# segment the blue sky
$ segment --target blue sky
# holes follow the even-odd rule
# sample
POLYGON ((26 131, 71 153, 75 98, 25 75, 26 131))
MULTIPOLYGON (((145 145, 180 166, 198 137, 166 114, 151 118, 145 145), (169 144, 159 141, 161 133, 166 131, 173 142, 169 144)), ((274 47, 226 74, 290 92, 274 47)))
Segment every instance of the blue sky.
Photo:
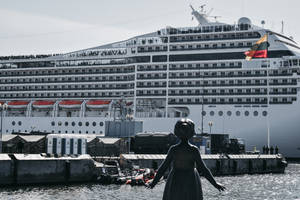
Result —
POLYGON ((197 22, 191 20, 191 12, 189 4, 192 4, 196 9, 202 4, 207 4, 207 10, 213 9, 211 15, 223 16, 218 21, 232 24, 238 21, 240 17, 245 16, 249 17, 255 25, 260 25, 261 19, 266 21, 266 27, 279 32, 281 31, 281 21, 284 20, 284 31, 287 36, 292 36, 298 42, 300 42, 300 27, 298 21, 300 17, 299 11, 300 7, 300 0, 263 0, 204 0, 200 1, 192 0, 50 0, 0 0, 0 56, 10 55, 31 54, 63 53, 101 45, 106 43, 124 40, 137 35, 146 33, 156 31, 167 26, 182 27, 191 26, 196 26, 197 22))

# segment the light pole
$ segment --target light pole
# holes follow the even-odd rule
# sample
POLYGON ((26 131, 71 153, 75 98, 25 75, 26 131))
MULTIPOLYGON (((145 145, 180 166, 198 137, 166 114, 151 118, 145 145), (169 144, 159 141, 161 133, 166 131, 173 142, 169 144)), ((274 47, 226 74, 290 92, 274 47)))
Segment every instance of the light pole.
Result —
POLYGON ((3 111, 7 109, 8 107, 8 105, 6 103, 2 104, 0 102, 1 116, 1 127, 0 142, 0 153, 2 153, 2 142, 3 128, 2 130, 3 124, 3 111))
POLYGON ((211 130, 213 123, 211 120, 209 123, 208 121, 208 124, 210 129, 210 133, 211 135, 211 130))

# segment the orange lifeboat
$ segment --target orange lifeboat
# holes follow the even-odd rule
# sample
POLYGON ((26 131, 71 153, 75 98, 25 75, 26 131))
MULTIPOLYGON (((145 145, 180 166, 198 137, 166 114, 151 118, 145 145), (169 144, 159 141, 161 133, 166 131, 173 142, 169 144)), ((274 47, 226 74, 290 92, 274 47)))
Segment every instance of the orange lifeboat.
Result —
POLYGON ((47 109, 45 108, 53 108, 53 106, 55 102, 55 101, 37 100, 39 101, 37 101, 33 102, 32 106, 35 108, 43 109, 43 108, 47 109))
POLYGON ((83 101, 81 100, 64 100, 60 102, 59 101, 59 106, 62 108, 81 108, 81 105, 83 101))
POLYGON ((29 101, 10 101, 9 103, 8 101, 8 106, 9 108, 18 109, 26 109, 28 104, 29 104, 29 101))
POLYGON ((112 102, 109 100, 90 100, 86 103, 86 107, 89 108, 95 109, 104 108, 108 108, 110 103, 112 102))

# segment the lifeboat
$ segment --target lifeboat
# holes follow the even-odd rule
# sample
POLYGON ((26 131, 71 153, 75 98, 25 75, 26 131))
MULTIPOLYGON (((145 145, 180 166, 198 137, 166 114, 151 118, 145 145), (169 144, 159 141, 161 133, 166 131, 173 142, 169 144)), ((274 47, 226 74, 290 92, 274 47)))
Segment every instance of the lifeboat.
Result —
POLYGON ((10 101, 9 103, 8 101, 8 106, 9 108, 18 109, 26 109, 28 104, 29 104, 29 101, 10 101))
POLYGON ((86 107, 89 108, 95 109, 104 108, 108 108, 110 103, 112 102, 109 100, 90 100, 86 103, 86 107))
POLYGON ((64 108, 81 108, 81 105, 83 101, 81 100, 64 100, 60 102, 59 103, 59 107, 64 108))
POLYGON ((53 106, 55 102, 56 101, 47 101, 43 100, 40 100, 33 102, 32 106, 35 108, 44 109, 49 108, 53 108, 53 106))

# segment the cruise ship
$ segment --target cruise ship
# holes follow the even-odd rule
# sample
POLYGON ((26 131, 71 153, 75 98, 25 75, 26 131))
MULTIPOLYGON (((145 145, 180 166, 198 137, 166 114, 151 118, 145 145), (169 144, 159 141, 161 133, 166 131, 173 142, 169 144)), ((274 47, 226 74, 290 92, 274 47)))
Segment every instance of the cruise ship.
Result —
POLYGON ((34 131, 69 134, 88 134, 105 135, 105 121, 114 120, 138 120, 143 122, 143 131, 173 131, 175 122, 181 118, 191 118, 195 123, 197 133, 227 133, 232 137, 245 139, 248 149, 260 149, 264 146, 277 146, 280 152, 287 157, 300 158, 300 100, 299 96, 300 62, 297 43, 291 38, 256 25, 252 24, 251 20, 245 17, 239 18, 238 23, 230 24, 208 20, 208 14, 202 9, 197 11, 191 6, 192 14, 199 24, 193 27, 185 27, 181 28, 167 27, 154 32, 134 37, 127 40, 63 54, 27 56, 9 56, 0 58, 0 100, 2 112, 2 133, 22 132, 29 133, 34 131), (256 42, 266 34, 268 35, 268 45, 267 58, 255 58, 246 61, 245 52, 251 49, 256 42))

